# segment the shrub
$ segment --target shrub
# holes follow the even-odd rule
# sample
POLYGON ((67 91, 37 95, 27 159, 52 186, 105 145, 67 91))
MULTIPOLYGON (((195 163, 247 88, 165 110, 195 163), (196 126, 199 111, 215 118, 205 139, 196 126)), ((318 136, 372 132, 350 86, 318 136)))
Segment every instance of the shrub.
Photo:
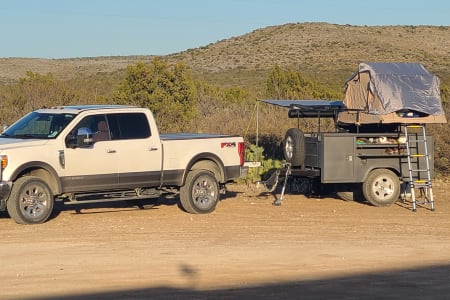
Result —
POLYGON ((246 161, 258 162, 262 163, 260 167, 250 168, 248 175, 246 179, 247 182, 254 182, 258 181, 265 180, 270 177, 274 170, 282 168, 282 161, 276 160, 270 158, 266 159, 263 153, 265 148, 261 147, 257 147, 255 144, 246 145, 245 158, 246 161))

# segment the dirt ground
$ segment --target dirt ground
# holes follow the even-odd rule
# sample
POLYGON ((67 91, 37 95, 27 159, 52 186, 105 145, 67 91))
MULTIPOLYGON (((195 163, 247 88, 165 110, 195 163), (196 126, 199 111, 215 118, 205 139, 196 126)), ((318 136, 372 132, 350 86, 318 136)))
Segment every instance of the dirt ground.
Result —
POLYGON ((26 226, 17 224, 4 213, 0 215, 2 239, 0 249, 0 299, 9 299, 265 299, 448 299, 450 292, 450 203, 448 194, 450 183, 436 182, 433 188, 437 208, 434 212, 425 207, 419 207, 416 213, 412 212, 410 204, 400 202, 386 208, 378 208, 363 203, 342 201, 335 198, 308 198, 303 195, 287 194, 282 206, 273 206, 274 195, 240 185, 231 186, 214 213, 206 215, 193 215, 183 212, 174 199, 147 200, 145 210, 122 203, 85 206, 58 206, 52 219, 41 225, 26 226))

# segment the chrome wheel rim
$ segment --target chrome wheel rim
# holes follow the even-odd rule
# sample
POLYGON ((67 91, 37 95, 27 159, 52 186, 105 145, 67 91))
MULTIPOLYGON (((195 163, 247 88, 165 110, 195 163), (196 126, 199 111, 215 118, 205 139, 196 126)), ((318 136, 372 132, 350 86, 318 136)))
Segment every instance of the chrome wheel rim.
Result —
POLYGON ((192 198, 195 205, 199 208, 203 209, 207 209, 214 205, 218 192, 217 186, 215 182, 210 179, 209 176, 200 176, 195 182, 192 191, 192 198))
POLYGON ((28 185, 20 195, 19 203, 20 209, 24 215, 28 218, 33 219, 37 219, 47 212, 50 201, 49 202, 50 197, 46 191, 45 187, 39 184, 31 184, 33 185, 28 185))
POLYGON ((285 151, 286 153, 286 158, 291 159, 293 156, 293 141, 291 136, 288 136, 286 139, 285 151))

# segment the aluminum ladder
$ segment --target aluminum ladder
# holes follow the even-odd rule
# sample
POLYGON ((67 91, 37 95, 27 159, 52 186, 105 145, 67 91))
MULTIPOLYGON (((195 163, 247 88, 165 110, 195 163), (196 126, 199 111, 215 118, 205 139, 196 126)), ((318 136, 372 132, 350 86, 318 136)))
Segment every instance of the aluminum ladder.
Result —
POLYGON ((430 164, 430 154, 428 150, 426 131, 424 123, 423 124, 405 125, 405 133, 407 156, 409 175, 409 185, 411 190, 412 210, 414 213, 417 208, 417 199, 416 190, 424 200, 421 204, 430 204, 431 211, 435 211, 432 188, 430 164))

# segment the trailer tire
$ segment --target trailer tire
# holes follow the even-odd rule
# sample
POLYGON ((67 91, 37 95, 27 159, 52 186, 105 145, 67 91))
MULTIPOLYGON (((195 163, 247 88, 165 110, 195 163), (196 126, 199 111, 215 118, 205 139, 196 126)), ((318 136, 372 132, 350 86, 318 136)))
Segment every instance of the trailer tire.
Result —
POLYGON ((354 196, 354 192, 346 191, 342 192, 337 192, 338 197, 342 200, 347 201, 355 201, 354 196))
POLYGON ((205 214, 214 211, 219 201, 219 184, 213 173, 207 170, 201 169, 196 170, 191 170, 188 174, 184 185, 180 189, 180 199, 181 205, 186 212, 196 214, 205 214))
POLYGON ((348 201, 364 202, 365 198, 361 190, 356 190, 354 191, 346 191, 338 192, 336 193, 341 200, 348 201))
POLYGON ((11 218, 16 222, 20 224, 37 224, 44 223, 50 216, 53 210, 54 202, 54 197, 51 190, 45 181, 38 177, 32 176, 25 176, 17 179, 13 184, 10 196, 7 202, 7 211, 11 218))
POLYGON ((305 157, 305 141, 303 132, 297 128, 291 128, 286 132, 283 147, 284 156, 287 162, 290 163, 294 167, 299 167, 304 165, 305 157))
POLYGON ((364 197, 361 184, 353 184, 347 185, 343 188, 341 184, 339 184, 336 189, 336 193, 339 198, 345 201, 359 201, 357 202, 364 200, 364 197))
POLYGON ((399 199, 400 193, 400 182, 398 176, 393 172, 387 169, 376 169, 371 171, 366 179, 363 184, 363 193, 366 200, 373 205, 380 207, 384 206, 388 206, 394 203, 399 199))

